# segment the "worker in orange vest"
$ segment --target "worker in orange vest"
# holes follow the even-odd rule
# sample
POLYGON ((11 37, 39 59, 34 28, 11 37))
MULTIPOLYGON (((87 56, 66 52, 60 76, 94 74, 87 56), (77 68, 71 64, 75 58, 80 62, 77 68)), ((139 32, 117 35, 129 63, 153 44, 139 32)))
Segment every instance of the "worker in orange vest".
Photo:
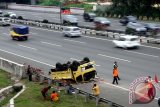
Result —
MULTIPOLYGON (((116 61, 115 61, 113 65, 113 69, 115 67, 117 67, 118 70, 118 65, 116 61)), ((119 75, 117 77, 118 80, 120 80, 119 75)))
POLYGON ((154 98, 153 91, 153 86, 151 78, 151 76, 148 76, 147 86, 148 90, 148 96, 151 100, 152 99, 154 98))
POLYGON ((113 70, 113 80, 112 84, 114 84, 116 82, 118 85, 118 70, 116 66, 115 66, 113 70))

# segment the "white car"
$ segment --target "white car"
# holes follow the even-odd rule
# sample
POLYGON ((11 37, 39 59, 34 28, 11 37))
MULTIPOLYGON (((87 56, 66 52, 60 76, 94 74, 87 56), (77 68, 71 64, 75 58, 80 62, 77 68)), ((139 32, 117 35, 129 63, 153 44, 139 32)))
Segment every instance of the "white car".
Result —
POLYGON ((9 13, 9 17, 12 18, 16 18, 16 14, 13 12, 7 12, 8 15, 9 13))
POLYGON ((80 38, 81 34, 81 29, 78 27, 73 27, 75 26, 71 27, 65 27, 63 30, 63 36, 74 37, 78 37, 79 36, 80 38))
POLYGON ((137 36, 119 36, 121 37, 117 40, 113 40, 113 42, 116 47, 120 47, 125 49, 132 48, 137 48, 141 45, 140 42, 139 37, 137 36))
POLYGON ((10 26, 10 19, 8 18, 0 17, 0 26, 10 26))

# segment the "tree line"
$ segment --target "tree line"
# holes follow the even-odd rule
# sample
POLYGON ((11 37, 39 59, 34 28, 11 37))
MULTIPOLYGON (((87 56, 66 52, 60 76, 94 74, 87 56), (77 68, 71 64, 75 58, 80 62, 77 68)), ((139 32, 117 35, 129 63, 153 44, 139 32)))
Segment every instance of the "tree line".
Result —
POLYGON ((159 17, 160 19, 160 0, 112 0, 113 4, 109 10, 111 13, 118 14, 123 15, 121 16, 128 15, 134 15, 138 17, 141 16, 146 16, 148 18, 150 17, 155 18, 159 17))

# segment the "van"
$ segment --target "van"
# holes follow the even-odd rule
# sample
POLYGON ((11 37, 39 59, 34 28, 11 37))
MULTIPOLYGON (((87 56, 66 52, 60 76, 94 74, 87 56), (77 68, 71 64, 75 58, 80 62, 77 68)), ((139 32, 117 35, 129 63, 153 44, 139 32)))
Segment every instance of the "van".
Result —
POLYGON ((10 22, 9 24, 10 20, 9 18, 0 17, 0 26, 10 26, 10 22))

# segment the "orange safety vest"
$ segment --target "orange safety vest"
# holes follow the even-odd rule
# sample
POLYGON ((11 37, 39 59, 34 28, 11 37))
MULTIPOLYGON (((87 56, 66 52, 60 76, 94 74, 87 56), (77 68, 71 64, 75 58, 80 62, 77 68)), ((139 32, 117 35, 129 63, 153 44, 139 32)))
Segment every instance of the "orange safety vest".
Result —
POLYGON ((113 70, 113 74, 114 78, 116 76, 118 76, 118 70, 119 69, 115 68, 113 70))

